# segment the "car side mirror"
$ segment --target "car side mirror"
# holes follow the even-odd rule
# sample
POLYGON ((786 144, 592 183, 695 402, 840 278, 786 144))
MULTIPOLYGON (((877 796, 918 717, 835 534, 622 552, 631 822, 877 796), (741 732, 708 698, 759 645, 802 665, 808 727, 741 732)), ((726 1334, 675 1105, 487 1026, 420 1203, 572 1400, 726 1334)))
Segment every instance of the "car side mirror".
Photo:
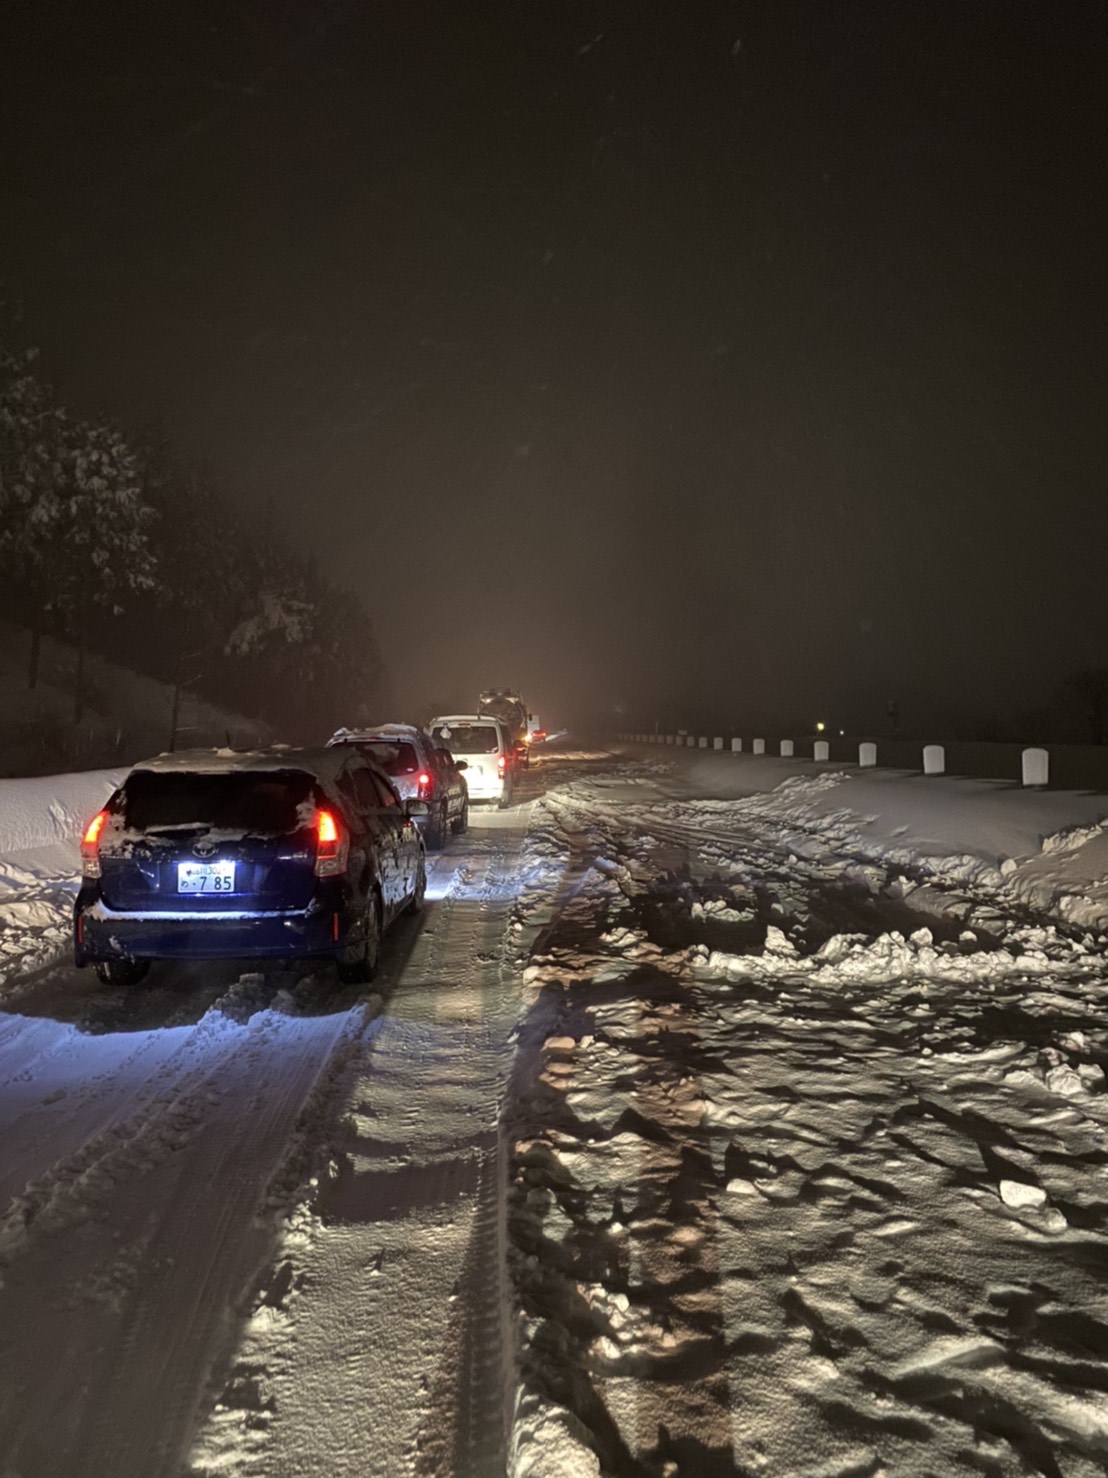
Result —
POLYGON ((428 802, 413 797, 406 800, 405 805, 405 813, 408 818, 420 816, 426 816, 430 814, 430 808, 428 802))
POLYGON ((461 772, 468 769, 468 763, 464 760, 458 760, 453 763, 456 771, 461 772))

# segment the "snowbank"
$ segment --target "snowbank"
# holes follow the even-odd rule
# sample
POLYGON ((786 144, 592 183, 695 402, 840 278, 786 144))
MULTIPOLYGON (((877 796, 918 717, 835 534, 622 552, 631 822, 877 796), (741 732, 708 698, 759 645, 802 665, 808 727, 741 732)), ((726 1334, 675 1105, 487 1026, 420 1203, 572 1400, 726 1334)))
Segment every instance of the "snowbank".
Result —
POLYGON ((62 844, 76 850, 83 828, 123 778, 126 770, 96 770, 70 774, 14 779, 0 779, 0 856, 62 844))
POLYGON ((998 781, 821 765, 802 760, 695 752, 666 757, 666 774, 660 785, 674 803, 674 817, 693 814, 698 827, 762 826, 768 840, 799 855, 865 859, 952 884, 984 887, 1009 905, 1021 904, 1086 929, 1108 930, 1108 795, 1099 792, 1038 790, 998 781))
POLYGON ((853 766, 817 764, 803 760, 692 752, 687 759, 675 756, 673 793, 704 799, 736 799, 774 790, 792 776, 831 781, 816 798, 814 785, 808 788, 813 814, 828 814, 844 806, 866 819, 867 833, 876 839, 909 838, 914 849, 948 854, 970 852, 997 865, 1004 857, 1024 857, 1039 852, 1048 838, 1077 826, 1095 826, 1108 817, 1108 795, 1097 792, 1026 789, 1009 782, 891 770, 861 770, 853 766))
POLYGON ((74 896, 80 879, 79 844, 84 827, 122 779, 125 770, 100 770, 68 774, 0 780, 0 996, 23 976, 61 956, 68 946, 74 896))

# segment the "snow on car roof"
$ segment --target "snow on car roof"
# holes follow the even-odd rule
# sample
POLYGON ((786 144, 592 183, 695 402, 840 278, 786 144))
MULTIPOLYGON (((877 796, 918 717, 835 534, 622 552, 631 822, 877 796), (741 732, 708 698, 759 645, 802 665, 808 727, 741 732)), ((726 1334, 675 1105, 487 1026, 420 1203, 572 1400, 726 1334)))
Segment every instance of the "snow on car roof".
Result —
POLYGON ((307 773, 322 781, 334 780, 349 757, 339 748, 296 748, 291 746, 277 745, 272 747, 243 751, 226 748, 197 749, 164 753, 142 761, 132 767, 132 773, 136 771, 160 773, 198 773, 209 774, 254 771, 294 770, 307 773))
POLYGON ((498 724, 502 721, 495 716, 487 714, 457 714, 451 715, 438 716, 432 720, 432 726, 458 725, 462 724, 473 725, 481 725, 498 724))
POLYGON ((351 728, 344 727, 337 730, 328 742, 328 747, 346 743, 364 742, 376 739, 400 739, 427 738, 426 732, 416 725, 401 723, 388 723, 376 725, 351 728))

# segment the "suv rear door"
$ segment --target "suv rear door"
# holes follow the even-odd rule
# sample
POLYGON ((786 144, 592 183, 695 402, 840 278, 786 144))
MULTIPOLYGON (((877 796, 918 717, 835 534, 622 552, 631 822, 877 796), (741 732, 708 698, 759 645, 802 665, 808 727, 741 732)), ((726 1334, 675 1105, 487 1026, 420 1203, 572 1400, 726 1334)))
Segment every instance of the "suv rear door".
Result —
POLYGON ((245 770, 224 772, 134 771, 109 805, 110 818, 101 839, 101 892, 107 906, 123 910, 208 911, 215 909, 263 910, 306 907, 315 888, 313 818, 319 800, 313 776, 298 770, 245 770))

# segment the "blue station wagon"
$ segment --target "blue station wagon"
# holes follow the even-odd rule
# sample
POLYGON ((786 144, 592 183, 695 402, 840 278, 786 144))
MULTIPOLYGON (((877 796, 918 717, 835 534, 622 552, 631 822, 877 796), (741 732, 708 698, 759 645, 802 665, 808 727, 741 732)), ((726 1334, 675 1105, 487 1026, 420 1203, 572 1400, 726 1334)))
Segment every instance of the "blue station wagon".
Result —
POLYGON ((75 905, 74 946, 77 966, 93 965, 106 983, 137 983, 156 959, 333 959, 344 982, 372 979, 384 930, 403 912, 422 909, 426 880, 425 848, 414 819, 427 813, 425 802, 401 800, 385 772, 352 746, 318 749, 277 748, 248 752, 201 750, 161 756, 135 766, 86 829, 82 843, 82 882, 75 905))

